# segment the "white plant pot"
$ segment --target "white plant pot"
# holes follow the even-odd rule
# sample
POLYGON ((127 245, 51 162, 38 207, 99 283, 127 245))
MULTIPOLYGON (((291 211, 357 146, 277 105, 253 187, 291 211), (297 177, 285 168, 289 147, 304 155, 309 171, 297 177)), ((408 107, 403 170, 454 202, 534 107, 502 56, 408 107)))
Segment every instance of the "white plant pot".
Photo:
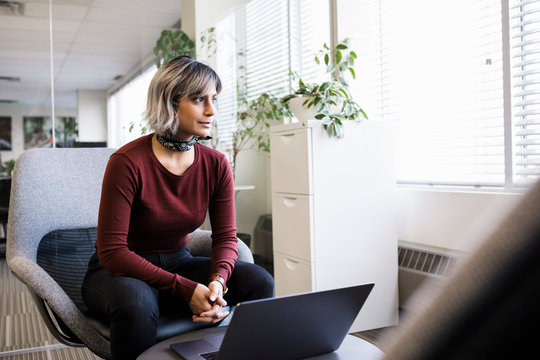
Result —
MULTIPOLYGON (((317 112, 315 107, 307 108, 302 105, 309 97, 295 97, 288 101, 289 108, 292 113, 297 121, 305 121, 314 119, 317 112)), ((295 122, 294 120, 293 118, 293 122, 295 122)))
MULTIPOLYGON (((310 98, 308 97, 303 96, 299 97, 293 98, 288 101, 290 111, 298 121, 305 121, 315 119, 315 115, 317 114, 317 107, 306 108, 303 105, 304 102, 310 98)), ((331 114, 339 112, 339 107, 334 105, 329 108, 331 114)))

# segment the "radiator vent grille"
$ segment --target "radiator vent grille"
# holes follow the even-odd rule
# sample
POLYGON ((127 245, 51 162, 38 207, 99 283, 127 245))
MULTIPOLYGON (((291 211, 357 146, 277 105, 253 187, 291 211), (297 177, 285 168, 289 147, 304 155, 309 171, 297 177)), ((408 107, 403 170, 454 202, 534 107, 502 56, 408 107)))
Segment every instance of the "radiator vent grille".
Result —
POLYGON ((398 249, 398 261, 399 267, 431 274, 445 276, 450 274, 456 266, 457 258, 444 254, 424 251, 400 246, 398 249))

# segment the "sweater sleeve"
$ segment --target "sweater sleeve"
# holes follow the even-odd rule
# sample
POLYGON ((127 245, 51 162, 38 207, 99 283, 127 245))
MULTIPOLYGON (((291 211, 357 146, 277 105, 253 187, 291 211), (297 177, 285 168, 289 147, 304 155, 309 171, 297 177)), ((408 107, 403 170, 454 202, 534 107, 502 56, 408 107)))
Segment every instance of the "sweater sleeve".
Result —
POLYGON ((170 290, 176 296, 181 298, 188 304, 198 283, 173 273, 168 272, 154 265, 128 248, 128 236, 130 217, 134 198, 139 186, 138 181, 137 170, 128 158, 120 154, 113 154, 108 162, 103 181, 98 220, 98 231, 96 245, 100 265, 112 272, 116 276, 127 276, 139 279, 158 289, 170 290))
POLYGON ((216 187, 209 204, 209 215, 212 231, 211 275, 219 275, 227 281, 229 279, 238 256, 236 231, 234 186, 234 182, 231 168, 227 159, 223 156, 220 162, 216 182, 216 187))

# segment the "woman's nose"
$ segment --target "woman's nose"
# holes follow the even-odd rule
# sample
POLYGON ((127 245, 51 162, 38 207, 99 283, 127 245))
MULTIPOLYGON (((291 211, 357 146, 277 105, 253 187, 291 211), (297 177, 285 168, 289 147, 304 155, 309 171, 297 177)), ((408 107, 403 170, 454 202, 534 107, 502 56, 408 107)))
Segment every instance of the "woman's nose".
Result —
POLYGON ((209 116, 213 116, 214 115, 216 111, 215 110, 215 105, 216 105, 214 101, 210 100, 211 101, 206 101, 205 108, 205 114, 209 116))

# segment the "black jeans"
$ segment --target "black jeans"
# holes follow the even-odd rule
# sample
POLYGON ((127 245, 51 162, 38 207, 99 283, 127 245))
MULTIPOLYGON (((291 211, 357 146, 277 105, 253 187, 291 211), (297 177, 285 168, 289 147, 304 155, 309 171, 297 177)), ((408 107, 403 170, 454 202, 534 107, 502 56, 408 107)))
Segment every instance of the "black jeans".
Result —
MULTIPOLYGON (((177 298, 173 298, 170 292, 160 291, 137 279, 123 276, 114 276, 110 272, 99 265, 96 254, 94 254, 89 263, 89 269, 83 282, 82 293, 85 304, 94 314, 110 322, 111 336, 110 342, 113 359, 134 359, 147 348, 155 344, 158 321, 161 312, 191 319, 192 314, 188 304, 177 298)), ((242 301, 265 298, 274 296, 274 282, 272 276, 260 266, 246 262, 238 261, 230 278, 227 282, 229 291, 224 298, 230 306, 242 301)), ((206 285, 210 269, 210 257, 193 257, 187 248, 177 252, 148 254, 142 256, 155 265, 174 273, 206 285)))

